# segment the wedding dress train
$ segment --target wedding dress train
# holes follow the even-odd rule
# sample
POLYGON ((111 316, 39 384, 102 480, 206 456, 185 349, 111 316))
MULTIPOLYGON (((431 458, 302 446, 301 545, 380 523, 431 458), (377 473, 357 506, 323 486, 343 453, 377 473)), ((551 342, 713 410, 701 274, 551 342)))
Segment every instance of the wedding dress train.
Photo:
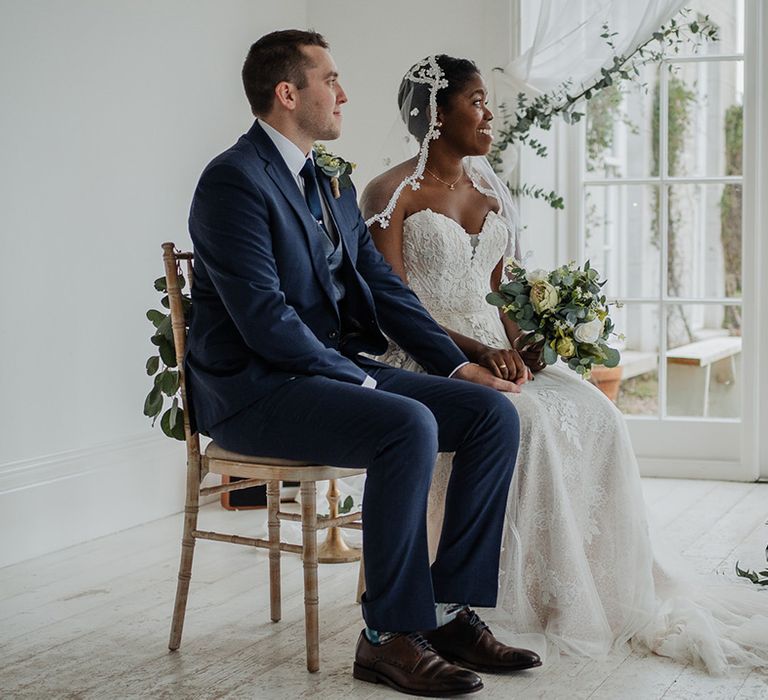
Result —
MULTIPOLYGON (((499 607, 508 615, 510 630, 543 633, 551 645, 563 652, 598 658, 630 640, 659 654, 704 665, 710 672, 719 673, 734 665, 768 666, 768 591, 757 591, 740 582, 720 584, 705 579, 685 580, 666 572, 652 551, 637 464, 622 414, 600 391, 568 369, 550 366, 535 375, 518 394, 507 394, 521 416, 520 450, 508 502, 501 567, 499 607)), ((496 308, 485 302, 492 270, 504 253, 509 234, 501 217, 490 211, 479 234, 468 234, 456 221, 427 208, 409 216, 404 223, 403 254, 409 284, 438 323, 494 347, 510 347, 496 308)), ((441 454, 435 468, 428 515, 432 552, 439 532, 452 455, 441 454)), ((424 371, 399 348, 392 345, 382 360, 405 369, 424 371)))

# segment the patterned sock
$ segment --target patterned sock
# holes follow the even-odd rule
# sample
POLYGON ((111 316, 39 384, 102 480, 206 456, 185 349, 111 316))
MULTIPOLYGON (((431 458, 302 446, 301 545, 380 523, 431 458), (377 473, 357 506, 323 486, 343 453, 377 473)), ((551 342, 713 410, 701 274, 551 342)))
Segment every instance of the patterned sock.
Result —
POLYGON ((452 621, 457 615, 461 611, 467 608, 468 605, 456 603, 435 603, 435 611, 438 627, 442 627, 452 621))
POLYGON ((369 642, 375 645, 379 645, 385 643, 399 634, 396 632, 381 632, 368 627, 365 627, 365 635, 369 642))

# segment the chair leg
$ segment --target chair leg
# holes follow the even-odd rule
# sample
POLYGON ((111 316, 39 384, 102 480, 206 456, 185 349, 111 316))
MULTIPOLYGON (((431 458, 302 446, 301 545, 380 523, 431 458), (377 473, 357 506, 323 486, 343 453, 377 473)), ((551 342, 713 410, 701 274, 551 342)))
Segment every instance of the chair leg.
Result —
POLYGON ((281 572, 280 559, 281 555, 280 546, 280 523, 278 514, 280 499, 280 481, 268 481, 267 486, 269 548, 270 603, 271 621, 278 622, 281 618, 281 572))
POLYGON ((366 589, 365 580, 364 553, 362 550, 361 552, 359 570, 357 591, 356 596, 356 602, 361 603, 362 596, 366 589))
POLYGON ((174 651, 179 648, 181 640, 192 569, 195 541, 194 532, 197 528, 199 505, 199 468, 190 466, 188 470, 187 481, 187 490, 180 562, 177 587, 169 643, 169 650, 174 651))
POLYGON ((302 537, 304 582, 305 621, 307 664, 308 671, 315 672, 319 670, 319 623, 318 619, 317 542, 316 491, 316 482, 309 481, 301 483, 302 537))

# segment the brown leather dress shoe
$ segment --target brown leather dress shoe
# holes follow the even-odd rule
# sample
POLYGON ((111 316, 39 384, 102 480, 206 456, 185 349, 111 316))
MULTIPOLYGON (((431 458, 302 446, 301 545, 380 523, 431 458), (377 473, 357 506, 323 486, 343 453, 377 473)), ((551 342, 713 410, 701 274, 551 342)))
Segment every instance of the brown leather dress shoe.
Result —
POLYGON ((517 671, 542 666, 541 658, 535 652, 524 649, 507 646, 496 640, 488 627, 473 610, 466 608, 458 613, 452 621, 434 630, 421 633, 424 637, 443 658, 475 671, 496 672, 517 671))
POLYGON ((358 640, 353 672, 354 678, 374 683, 383 683, 401 692, 414 695, 434 697, 444 697, 475 692, 483 688, 482 680, 474 673, 446 661, 418 633, 400 634, 378 645, 373 645, 362 631, 358 640))

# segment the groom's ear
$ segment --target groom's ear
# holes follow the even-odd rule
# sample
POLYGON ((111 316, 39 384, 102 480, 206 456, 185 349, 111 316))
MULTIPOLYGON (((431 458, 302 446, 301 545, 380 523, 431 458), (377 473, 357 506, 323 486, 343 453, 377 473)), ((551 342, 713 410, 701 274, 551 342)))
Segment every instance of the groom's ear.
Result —
POLYGON ((279 104, 284 109, 291 111, 295 110, 297 105, 297 91, 296 87, 293 83, 286 81, 281 81, 274 87, 275 100, 276 104, 272 106, 279 104))

